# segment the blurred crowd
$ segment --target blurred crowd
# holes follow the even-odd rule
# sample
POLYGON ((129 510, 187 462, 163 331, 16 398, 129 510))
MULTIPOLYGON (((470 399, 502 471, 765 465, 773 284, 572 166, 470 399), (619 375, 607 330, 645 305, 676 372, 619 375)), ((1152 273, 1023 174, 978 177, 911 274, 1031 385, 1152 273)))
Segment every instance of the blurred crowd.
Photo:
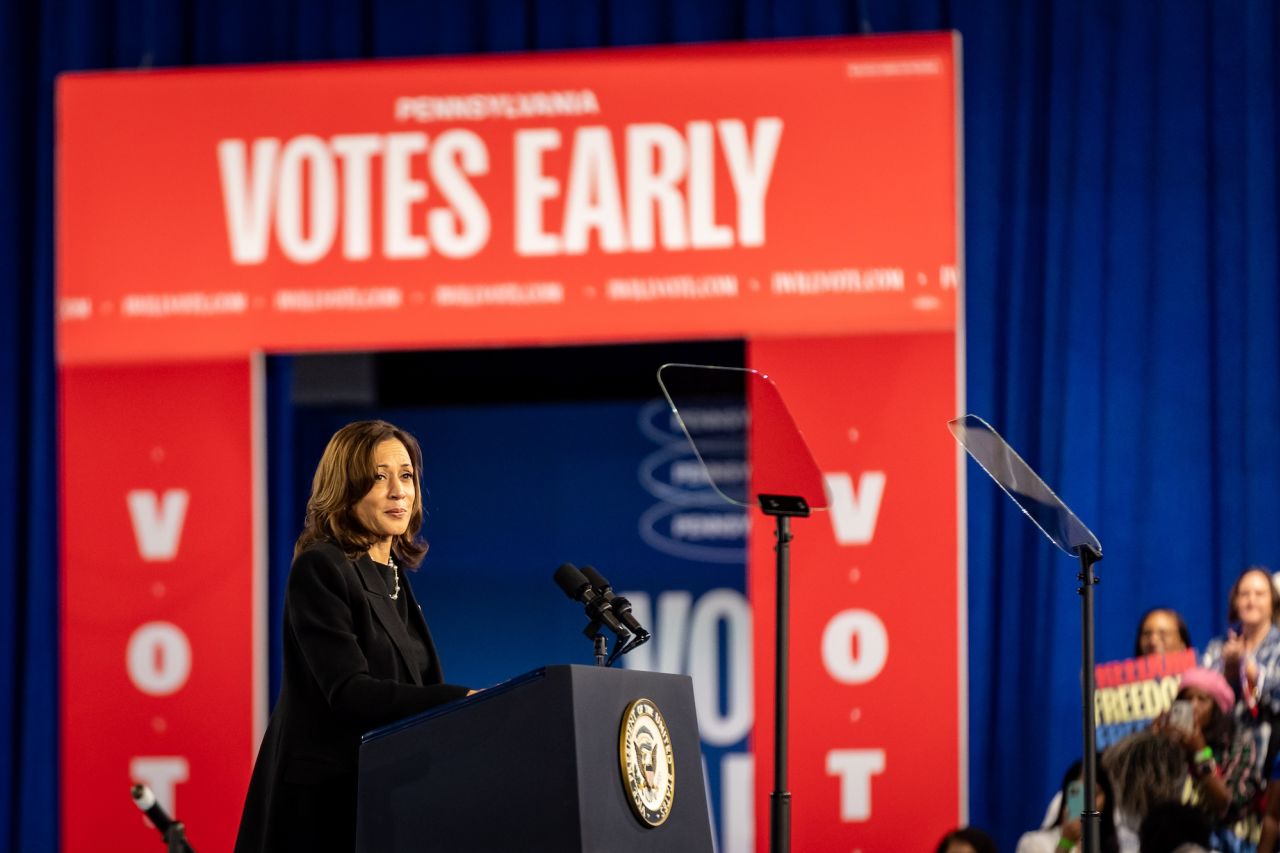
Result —
MULTIPOLYGON (((1227 596, 1226 632, 1206 643, 1198 665, 1182 673, 1175 700, 1146 727, 1106 747, 1099 755, 1095 809, 1099 814, 1102 853, 1161 853, 1208 850, 1236 853, 1274 853, 1280 834, 1280 614, 1280 593, 1269 570, 1255 565, 1240 573, 1227 596)), ((1017 853, 1065 853, 1080 848, 1083 803, 1082 761, 1068 767, 1039 827, 1028 831, 1018 840, 1017 853)), ((1134 656, 1167 655, 1194 648, 1183 617, 1170 608, 1156 607, 1143 614, 1137 625, 1134 656)), ((947 834, 938 844, 937 853, 995 853, 993 839, 980 829, 968 826, 947 834)))

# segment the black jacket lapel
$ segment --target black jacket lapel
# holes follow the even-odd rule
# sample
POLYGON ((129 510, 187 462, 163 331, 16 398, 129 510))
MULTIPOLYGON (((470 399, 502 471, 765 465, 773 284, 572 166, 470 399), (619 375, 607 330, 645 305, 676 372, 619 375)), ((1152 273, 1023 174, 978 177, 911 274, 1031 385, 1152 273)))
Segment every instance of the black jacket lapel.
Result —
MULTIPOLYGON (((366 593, 366 598, 374 615, 395 646, 415 685, 422 685, 422 675, 411 662, 407 650, 409 638, 406 628, 397 612, 395 603, 385 591, 385 584, 376 566, 367 554, 362 554, 356 561, 357 574, 366 593)), ((401 585, 401 594, 405 593, 409 581, 402 576, 401 585)), ((415 605, 410 601, 410 611, 417 609, 415 605)))
POLYGON ((423 613, 421 606, 417 601, 411 585, 405 578, 402 582, 402 593, 409 592, 409 618, 412 624, 417 627, 425 644, 428 658, 428 679, 434 682, 443 682, 443 672, 433 639, 423 613))

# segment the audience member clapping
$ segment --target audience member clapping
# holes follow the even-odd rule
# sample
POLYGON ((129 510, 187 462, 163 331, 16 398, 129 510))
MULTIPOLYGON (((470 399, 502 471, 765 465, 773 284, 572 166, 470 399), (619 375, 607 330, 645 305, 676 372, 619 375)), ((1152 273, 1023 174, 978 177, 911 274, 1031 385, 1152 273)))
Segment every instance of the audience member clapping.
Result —
POLYGON ((1273 583, 1269 570, 1253 565, 1238 577, 1229 594, 1227 617, 1228 630, 1225 636, 1216 638, 1207 645, 1203 658, 1203 666, 1220 671, 1231 686, 1237 700, 1235 715, 1244 722, 1246 716, 1257 719, 1265 714, 1280 711, 1280 628, 1275 627, 1280 615, 1280 595, 1273 583))

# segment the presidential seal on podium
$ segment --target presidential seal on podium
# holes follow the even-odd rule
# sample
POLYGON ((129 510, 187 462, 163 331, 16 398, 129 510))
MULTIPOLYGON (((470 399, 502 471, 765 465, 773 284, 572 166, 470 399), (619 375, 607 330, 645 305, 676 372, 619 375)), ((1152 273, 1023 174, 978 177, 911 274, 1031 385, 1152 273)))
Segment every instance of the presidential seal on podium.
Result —
POLYGON ((646 698, 635 699, 628 705, 623 715, 619 743, 619 754, 623 785, 633 812, 646 826, 657 827, 667 819, 672 807, 675 785, 675 765, 670 736, 663 716, 653 701, 646 698))

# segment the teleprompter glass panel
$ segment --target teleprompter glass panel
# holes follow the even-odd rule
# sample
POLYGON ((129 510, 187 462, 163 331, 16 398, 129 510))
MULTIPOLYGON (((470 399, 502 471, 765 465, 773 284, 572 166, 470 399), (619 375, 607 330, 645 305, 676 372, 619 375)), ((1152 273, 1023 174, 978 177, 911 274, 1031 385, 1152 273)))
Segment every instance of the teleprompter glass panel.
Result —
POLYGON ((1035 472, 991 426, 978 416, 970 414, 948 422, 948 427, 961 445, 1047 537, 1058 547, 1070 555, 1079 557, 1081 546, 1088 546, 1100 557, 1102 552, 1099 540, 1058 497, 1035 472))
POLYGON ((743 506, 754 505, 760 494, 783 495, 803 498, 813 510, 826 508, 827 502, 821 473, 774 382, 766 375, 754 369, 703 365, 665 364, 658 371, 659 384, 680 427, 689 440, 715 490, 728 502, 743 506), (743 444, 743 435, 755 453, 748 455, 743 444), (751 457, 754 466, 748 468, 743 461, 751 457))

